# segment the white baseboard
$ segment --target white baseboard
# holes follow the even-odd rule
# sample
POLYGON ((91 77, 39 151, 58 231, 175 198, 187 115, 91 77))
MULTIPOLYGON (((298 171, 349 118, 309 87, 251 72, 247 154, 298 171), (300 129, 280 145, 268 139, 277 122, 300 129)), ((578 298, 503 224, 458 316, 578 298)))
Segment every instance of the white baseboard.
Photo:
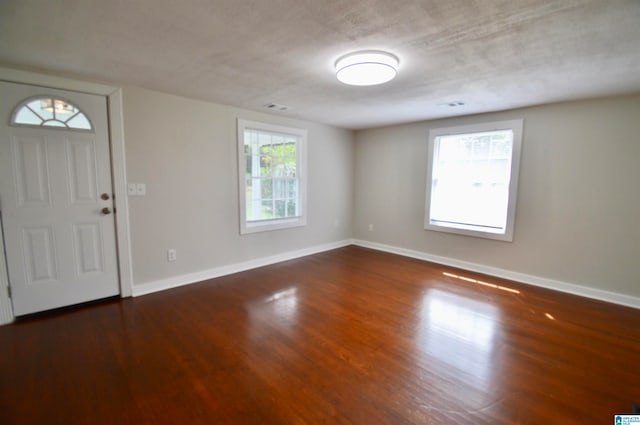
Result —
POLYGON ((403 248, 369 241, 355 239, 334 242, 238 263, 222 266, 207 270, 169 278, 133 286, 133 296, 139 296, 194 283, 285 261, 335 249, 350 245, 354 245, 422 260, 484 274, 535 286, 630 307, 640 309, 640 298, 632 296, 560 281, 484 265, 403 248))
POLYGON ((632 296, 550 279, 493 267, 446 257, 438 256, 418 251, 362 240, 353 240, 351 244, 363 247, 427 261, 479 273, 540 287, 589 298, 608 302, 633 308, 640 309, 640 298, 632 296))
POLYGON ((314 254, 331 250, 347 246, 352 244, 352 240, 343 240, 279 254, 238 263, 222 266, 185 275, 176 276, 169 278, 133 286, 132 296, 139 296, 177 287, 199 282, 210 279, 269 265, 314 254))

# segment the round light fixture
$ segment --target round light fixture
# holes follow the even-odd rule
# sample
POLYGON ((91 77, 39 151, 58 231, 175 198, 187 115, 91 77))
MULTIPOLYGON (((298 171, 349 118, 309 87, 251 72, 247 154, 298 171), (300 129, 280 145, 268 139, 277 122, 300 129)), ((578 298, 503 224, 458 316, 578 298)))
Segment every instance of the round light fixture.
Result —
POLYGON ((350 53, 339 58, 335 63, 336 75, 337 79, 343 83, 351 85, 362 86, 382 84, 391 80, 397 75, 397 70, 399 63, 398 58, 394 55, 386 52, 380 51, 367 50, 350 53))

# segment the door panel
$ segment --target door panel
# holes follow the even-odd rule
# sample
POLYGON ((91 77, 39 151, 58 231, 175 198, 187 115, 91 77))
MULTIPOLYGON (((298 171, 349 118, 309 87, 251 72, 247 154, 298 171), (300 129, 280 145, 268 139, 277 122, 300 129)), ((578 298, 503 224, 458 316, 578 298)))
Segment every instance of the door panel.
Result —
POLYGON ((16 190, 18 197, 20 207, 29 207, 46 206, 50 205, 49 177, 45 139, 42 137, 17 137, 12 137, 14 156, 14 168, 16 172, 16 190))
POLYGON ((82 224, 74 224, 74 237, 75 260, 78 276, 82 278, 88 277, 92 273, 98 273, 103 271, 103 265, 104 261, 102 248, 103 244, 102 239, 102 231, 98 223, 84 223, 82 224))
POLYGON ((26 284, 31 285, 44 283, 58 280, 57 262, 55 256, 55 251, 53 239, 53 230, 51 226, 36 226, 34 227, 22 227, 22 242, 24 259, 26 267, 26 284))
POLYGON ((97 191, 97 171, 95 150, 93 141, 80 140, 76 139, 67 139, 66 143, 67 159, 69 166, 70 200, 72 204, 79 203, 94 203, 98 200, 97 191))
POLYGON ((0 205, 13 307, 16 315, 22 315, 116 295, 119 293, 115 241, 115 226, 113 214, 102 214, 103 207, 113 211, 106 97, 0 82, 0 205), (9 125, 13 108, 25 99, 41 95, 61 97, 72 102, 91 119, 95 131, 77 131, 61 128, 34 128, 9 125), (107 200, 101 198, 101 194, 108 194, 107 200))

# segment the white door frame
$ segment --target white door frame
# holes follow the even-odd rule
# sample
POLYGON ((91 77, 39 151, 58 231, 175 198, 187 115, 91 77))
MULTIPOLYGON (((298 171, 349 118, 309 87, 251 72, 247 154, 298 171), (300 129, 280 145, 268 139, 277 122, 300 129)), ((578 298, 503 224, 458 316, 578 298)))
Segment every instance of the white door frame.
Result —
MULTIPOLYGON (((122 88, 111 86, 2 67, 0 65, 0 80, 10 82, 28 84, 105 96, 108 101, 108 106, 111 158, 114 198, 114 204, 117 211, 115 216, 117 253, 120 290, 121 297, 128 297, 132 295, 133 280, 128 203, 126 185, 126 171, 122 92, 122 88)), ((0 239, 0 325, 12 322, 14 318, 11 301, 8 292, 9 283, 5 259, 4 244, 0 239)), ((2 234, 0 228, 0 238, 2 234)))

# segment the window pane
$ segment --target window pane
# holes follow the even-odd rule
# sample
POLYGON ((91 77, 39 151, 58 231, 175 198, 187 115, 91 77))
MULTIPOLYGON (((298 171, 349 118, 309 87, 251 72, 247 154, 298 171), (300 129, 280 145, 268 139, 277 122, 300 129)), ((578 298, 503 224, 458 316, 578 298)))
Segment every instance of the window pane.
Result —
POLYGON ((276 177, 285 177, 286 175, 285 165, 283 161, 283 157, 281 156, 276 156, 273 160, 273 176, 276 177))
POLYGON ((245 220, 247 221, 251 221, 253 220, 254 208, 254 203, 251 199, 250 194, 246 194, 248 195, 246 199, 245 220))
POLYGON ((273 180, 267 179, 261 181, 261 195, 262 199, 271 199, 274 197, 273 192, 273 187, 274 183, 273 180))
POLYGON ((23 125, 52 127, 82 130, 92 130, 93 128, 90 121, 86 115, 79 110, 76 106, 65 100, 47 97, 27 101, 29 102, 18 107, 18 111, 14 113, 12 124, 19 124, 23 125))
POLYGON ((273 157, 269 154, 265 154, 267 155, 261 155, 260 158, 260 166, 259 175, 262 177, 269 177, 273 175, 273 157))
POLYGON ((282 200, 277 200, 273 202, 275 206, 274 217, 281 218, 285 217, 285 211, 286 201, 282 200))
POLYGON ((274 199, 284 199, 287 197, 286 188, 286 180, 282 179, 274 179, 273 182, 273 193, 274 199))
POLYGON ((263 200, 261 203, 261 213, 259 219, 269 219, 273 218, 273 204, 271 200, 265 201, 263 200))
POLYGON ((250 145, 245 145, 245 153, 244 151, 245 159, 245 171, 248 176, 251 176, 253 163, 253 157, 251 153, 251 150, 250 145))
POLYGON ((283 160, 285 167, 286 171, 285 175, 291 177, 295 177, 296 175, 297 154, 296 149, 296 143, 288 143, 285 147, 284 152, 284 156, 283 160))
POLYGON ((39 115, 45 120, 49 120, 54 118, 53 113, 53 108, 48 105, 51 105, 52 99, 40 99, 30 102, 28 105, 35 113, 39 115))
POLYGON ((302 150, 306 142, 306 131, 247 121, 238 120, 238 128, 240 155, 240 180, 245 189, 244 195, 241 199, 241 208, 245 213, 241 221, 241 233, 246 233, 306 225, 306 218, 298 213, 302 211, 299 186, 304 184, 297 177, 302 150))
POLYGON ((18 112, 15 117, 14 122, 18 124, 35 125, 40 126, 43 120, 30 109, 26 107, 22 107, 18 112))
POLYGON ((50 121, 45 121, 42 125, 42 126, 55 127, 59 127, 66 128, 65 124, 59 121, 53 120, 48 120, 50 121))
POLYGON ((288 201, 287 202, 287 216, 292 217, 297 216, 297 204, 295 200, 290 200, 288 201))
POLYGON ((297 198, 298 194, 298 187, 297 180, 295 179, 291 179, 287 180, 287 190, 286 197, 289 198, 297 198))
POLYGON ((506 226, 508 206, 513 133, 510 129, 499 131, 441 136, 435 138, 431 196, 430 221, 455 225, 483 227, 487 232, 503 233, 506 226))
POLYGON ((90 130, 92 128, 91 124, 84 114, 80 113, 79 113, 74 117, 72 118, 66 123, 68 127, 78 129, 90 130))

